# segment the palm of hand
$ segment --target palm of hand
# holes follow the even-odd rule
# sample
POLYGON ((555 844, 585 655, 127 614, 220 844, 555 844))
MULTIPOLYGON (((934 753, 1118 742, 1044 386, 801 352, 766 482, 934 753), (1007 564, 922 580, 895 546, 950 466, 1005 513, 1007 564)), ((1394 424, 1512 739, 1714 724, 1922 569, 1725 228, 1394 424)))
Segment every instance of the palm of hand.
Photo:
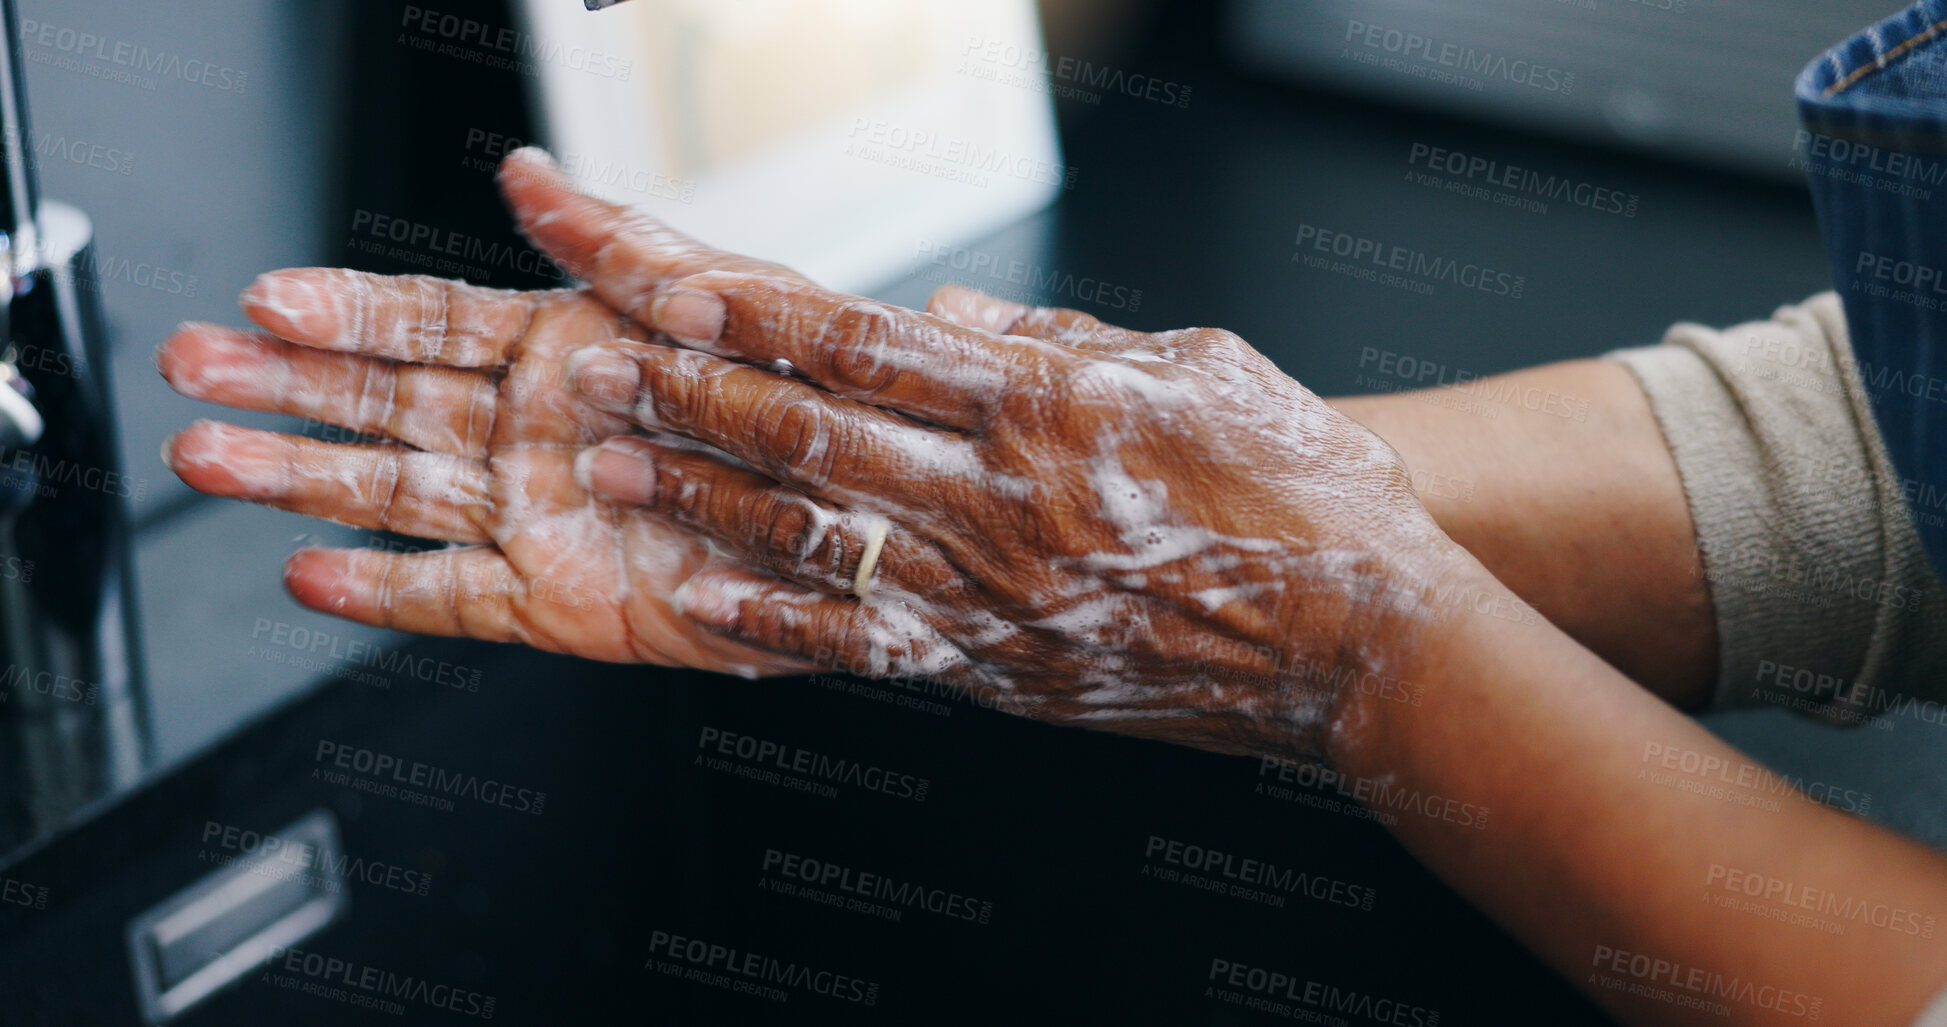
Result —
POLYGON ((713 558, 709 544, 663 519, 597 501, 575 480, 574 459, 583 447, 634 428, 587 405, 564 387, 567 355, 595 340, 648 336, 586 291, 502 292, 418 278, 389 279, 338 271, 305 270, 266 280, 245 296, 245 310, 270 334, 246 334, 208 325, 186 325, 157 354, 162 373, 186 396, 312 418, 392 441, 348 446, 200 421, 172 441, 170 461, 191 486, 349 523, 463 544, 419 555, 353 550, 310 550, 293 557, 286 578, 300 600, 362 620, 418 631, 508 640, 595 659, 707 667, 756 674, 802 669, 802 663, 750 648, 700 628, 670 608, 669 594, 713 558))

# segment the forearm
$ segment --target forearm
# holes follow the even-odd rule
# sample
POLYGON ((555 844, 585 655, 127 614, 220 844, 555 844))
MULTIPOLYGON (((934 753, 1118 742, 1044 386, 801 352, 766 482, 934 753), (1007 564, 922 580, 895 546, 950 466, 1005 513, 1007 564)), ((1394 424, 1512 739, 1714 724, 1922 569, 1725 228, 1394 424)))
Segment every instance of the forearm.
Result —
POLYGON ((1947 863, 1919 845, 1804 799, 1762 768, 1655 699, 1548 625, 1459 614, 1410 658, 1426 697, 1418 707, 1363 695, 1350 700, 1330 758, 1349 779, 1386 781, 1393 792, 1443 795, 1492 812, 1479 830, 1428 817, 1401 817, 1394 831, 1427 865, 1627 1023, 1802 1024, 1814 999, 1822 1022, 1904 1027, 1947 976, 1941 941, 1921 934, 1927 919, 1947 911, 1947 863), (1701 896, 1801 912, 1812 888, 1845 905, 1889 914, 1846 919, 1839 934, 1701 900, 1701 896), (1668 995, 1728 1006, 1728 1016, 1688 1007, 1668 995), (1660 998, 1630 993, 1636 984, 1664 993, 1660 998), (1768 890, 1753 898, 1743 888, 1760 880, 1768 890))
POLYGON ((1644 394, 1624 367, 1605 361, 1579 361, 1541 367, 1469 383, 1465 388, 1344 398, 1331 403, 1377 433, 1399 452, 1411 470, 1414 487, 1443 530, 1545 617, 1631 678, 1684 709, 1701 707, 1715 677, 1717 638, 1689 512, 1677 471, 1644 394))

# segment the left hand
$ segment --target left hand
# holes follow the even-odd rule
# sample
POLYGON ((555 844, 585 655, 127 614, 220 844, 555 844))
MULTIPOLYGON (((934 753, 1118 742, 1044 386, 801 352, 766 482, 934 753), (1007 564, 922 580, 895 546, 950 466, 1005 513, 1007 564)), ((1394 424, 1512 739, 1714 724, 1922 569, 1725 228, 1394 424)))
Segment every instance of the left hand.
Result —
POLYGON ((608 440, 579 465, 595 492, 701 533, 747 564, 707 566, 677 590, 675 606, 693 620, 749 646, 870 676, 931 676, 990 693, 1003 705, 1032 716, 1234 752, 1319 751, 1347 688, 1409 687, 1385 676, 1441 615, 1440 588, 1480 569, 1432 523, 1395 452, 1225 331, 1198 328, 1152 335, 1111 327, 1074 311, 1037 311, 960 290, 942 290, 927 314, 827 291, 793 277, 734 270, 652 281, 612 256, 633 246, 640 223, 624 211, 581 203, 529 228, 532 238, 658 339, 607 341, 569 357, 570 381, 586 400, 653 433, 608 440))

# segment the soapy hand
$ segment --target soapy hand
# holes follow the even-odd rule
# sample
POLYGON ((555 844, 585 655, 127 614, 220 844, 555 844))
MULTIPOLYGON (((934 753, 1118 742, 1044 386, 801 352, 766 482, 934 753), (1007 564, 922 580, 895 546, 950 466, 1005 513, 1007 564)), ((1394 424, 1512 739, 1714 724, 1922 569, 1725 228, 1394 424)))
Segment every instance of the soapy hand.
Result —
MULTIPOLYGON (((291 592, 306 605, 357 620, 414 632, 514 641, 602 660, 695 666, 754 675, 809 670, 801 661, 751 648, 700 627, 670 609, 671 592, 712 557, 706 543, 660 518, 595 500, 573 480, 574 457, 584 447, 631 427, 575 398, 565 387, 564 358, 594 338, 648 339, 648 334, 585 291, 509 292, 420 277, 392 278, 331 269, 295 269, 264 275, 242 295, 243 312, 264 331, 247 333, 210 325, 185 325, 157 351, 158 367, 175 389, 192 398, 311 419, 373 441, 330 442, 203 421, 183 431, 166 447, 165 460, 187 483, 205 492, 255 501, 368 529, 383 529, 460 545, 415 555, 368 549, 313 549, 293 555, 284 572, 291 592)), ((640 274, 675 278, 706 268, 731 267, 788 278, 784 268, 682 245, 672 238, 636 262, 640 274)))
POLYGON ((542 155, 525 150, 503 172, 529 185, 513 194, 524 231, 610 304, 656 334, 601 342, 568 357, 569 381, 587 402, 648 432, 611 439, 581 458, 576 472, 596 493, 699 533, 739 560, 700 568, 673 595, 677 610, 723 636, 778 655, 871 676, 920 676, 952 682, 1025 715, 1232 752, 1322 752, 1342 699, 1357 691, 1412 702, 1421 686, 1392 675, 1448 606, 1437 599, 1480 568, 1440 532, 1414 495, 1399 457, 1376 436, 1334 411, 1231 333, 1203 328, 1150 335, 1108 326, 1080 312, 1031 309, 955 288, 940 291, 925 314, 824 290, 795 276, 730 265, 675 278, 656 254, 661 229, 639 215, 579 196, 542 155))

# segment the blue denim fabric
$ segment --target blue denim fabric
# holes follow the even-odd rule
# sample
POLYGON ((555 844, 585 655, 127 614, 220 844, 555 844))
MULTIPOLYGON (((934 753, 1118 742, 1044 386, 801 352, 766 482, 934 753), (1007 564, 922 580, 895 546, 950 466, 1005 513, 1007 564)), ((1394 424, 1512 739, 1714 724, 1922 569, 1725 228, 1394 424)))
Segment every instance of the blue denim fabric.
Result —
POLYGON ((1804 134, 1799 141, 1835 280, 1844 305, 1853 348, 1874 414, 1902 483, 1910 512, 1936 571, 1947 575, 1947 0, 1924 0, 1828 51, 1801 72, 1795 87, 1804 134))

